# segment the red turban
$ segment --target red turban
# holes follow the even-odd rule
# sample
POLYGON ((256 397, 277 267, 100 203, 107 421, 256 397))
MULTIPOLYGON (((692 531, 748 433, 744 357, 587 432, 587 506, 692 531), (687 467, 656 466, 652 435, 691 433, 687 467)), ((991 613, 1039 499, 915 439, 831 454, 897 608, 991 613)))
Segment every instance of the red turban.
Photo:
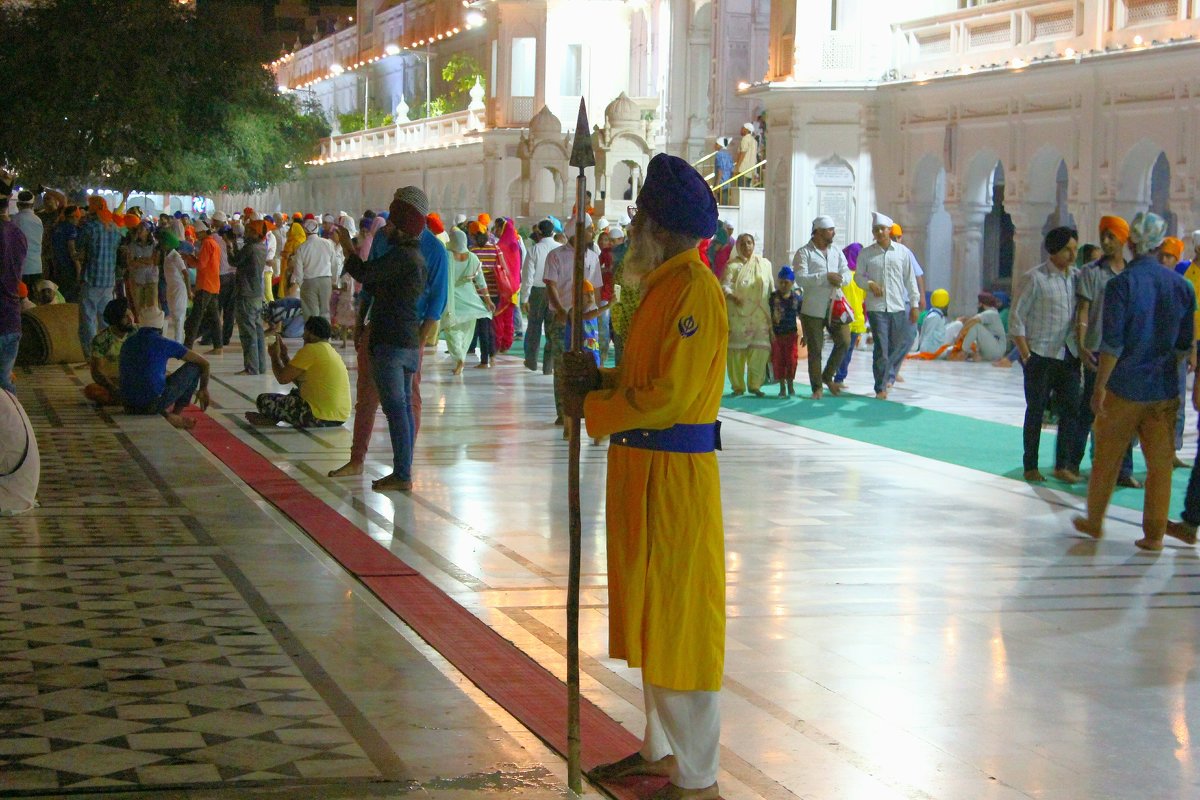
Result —
POLYGON ((426 216, 427 226, 433 234, 441 234, 445 232, 445 228, 440 216, 437 212, 433 212, 426 216))

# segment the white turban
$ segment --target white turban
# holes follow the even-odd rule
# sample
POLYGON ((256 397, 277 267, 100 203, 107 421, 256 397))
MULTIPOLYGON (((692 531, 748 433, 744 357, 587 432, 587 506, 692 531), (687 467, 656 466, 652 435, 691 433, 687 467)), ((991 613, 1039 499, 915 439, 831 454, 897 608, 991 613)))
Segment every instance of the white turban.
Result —
POLYGON ((746 129, 753 133, 755 129, 755 122, 748 122, 743 124, 743 129, 746 129))
POLYGON ((303 221, 303 227, 306 232, 311 234, 316 233, 319 227, 319 223, 314 219, 309 219, 303 221))
POLYGON ((882 226, 886 227, 890 229, 895 222, 890 217, 878 212, 872 212, 872 228, 882 226))
POLYGON ((608 228, 607 232, 611 240, 612 239, 621 238, 622 240, 625 236, 624 231, 619 226, 613 225, 608 228))
POLYGON ((609 227, 610 224, 607 218, 602 217, 595 221, 595 226, 597 230, 605 229, 609 227))
POLYGON ((465 214, 460 213, 455 215, 454 222, 456 226, 467 221, 467 218, 465 214))
POLYGON ((617 223, 623 227, 628 227, 631 223, 631 218, 626 214, 622 214, 617 223))
POLYGON ((1191 236, 1193 245, 1195 247, 1200 247, 1200 229, 1192 232, 1191 236))
POLYGON ((815 218, 812 223, 812 230, 815 231, 821 229, 832 229, 836 227, 835 220, 830 216, 826 215, 822 215, 815 218))
POLYGON ((326 213, 321 218, 322 223, 329 224, 334 224, 335 220, 332 214, 326 213))
POLYGON ((353 218, 343 211, 339 213, 338 221, 338 225, 346 229, 348 233, 352 238, 357 236, 357 226, 353 218))

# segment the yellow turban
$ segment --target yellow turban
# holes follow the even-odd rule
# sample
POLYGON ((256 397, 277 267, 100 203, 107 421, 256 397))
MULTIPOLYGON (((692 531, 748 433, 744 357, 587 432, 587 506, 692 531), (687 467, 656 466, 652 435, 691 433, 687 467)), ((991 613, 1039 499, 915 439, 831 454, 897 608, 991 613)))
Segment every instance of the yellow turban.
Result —
POLYGON ((900 237, 903 235, 903 231, 900 225, 894 223, 891 227, 891 236, 894 238, 900 237))
POLYGON ((949 305, 950 297, 948 291, 944 289, 940 288, 931 293, 931 304, 937 308, 945 308, 949 305))
POLYGON ((1099 231, 1102 236, 1106 232, 1110 233, 1122 244, 1128 243, 1130 233, 1130 227, 1127 221, 1120 217, 1114 216, 1104 216, 1100 219, 1099 226, 1099 231))

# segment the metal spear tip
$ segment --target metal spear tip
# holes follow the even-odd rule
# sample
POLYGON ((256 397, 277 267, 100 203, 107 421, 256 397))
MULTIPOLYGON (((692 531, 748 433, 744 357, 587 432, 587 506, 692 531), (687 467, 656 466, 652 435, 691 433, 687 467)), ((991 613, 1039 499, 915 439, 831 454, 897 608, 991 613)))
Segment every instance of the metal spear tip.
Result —
POLYGON ((594 166, 596 162, 591 137, 591 128, 588 120, 585 100, 581 98, 578 117, 576 125, 569 165, 581 169, 594 166))

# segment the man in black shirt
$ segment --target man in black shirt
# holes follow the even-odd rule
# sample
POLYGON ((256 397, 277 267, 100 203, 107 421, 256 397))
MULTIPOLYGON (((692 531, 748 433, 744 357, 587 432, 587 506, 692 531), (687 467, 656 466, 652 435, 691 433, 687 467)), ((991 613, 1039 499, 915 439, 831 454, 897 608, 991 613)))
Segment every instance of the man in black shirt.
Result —
POLYGON ((393 223, 388 252, 366 262, 358 256, 345 228, 336 228, 338 240, 346 255, 345 271, 362 283, 372 297, 368 345, 373 375, 387 421, 393 449, 393 473, 372 483, 374 489, 408 491, 412 488, 412 463, 415 428, 411 402, 412 379, 419 367, 420 343, 417 302, 425 286, 425 264, 419 250, 419 234, 424 230, 429 209, 426 195, 418 187, 408 186, 397 190, 391 203, 389 220, 393 223))

